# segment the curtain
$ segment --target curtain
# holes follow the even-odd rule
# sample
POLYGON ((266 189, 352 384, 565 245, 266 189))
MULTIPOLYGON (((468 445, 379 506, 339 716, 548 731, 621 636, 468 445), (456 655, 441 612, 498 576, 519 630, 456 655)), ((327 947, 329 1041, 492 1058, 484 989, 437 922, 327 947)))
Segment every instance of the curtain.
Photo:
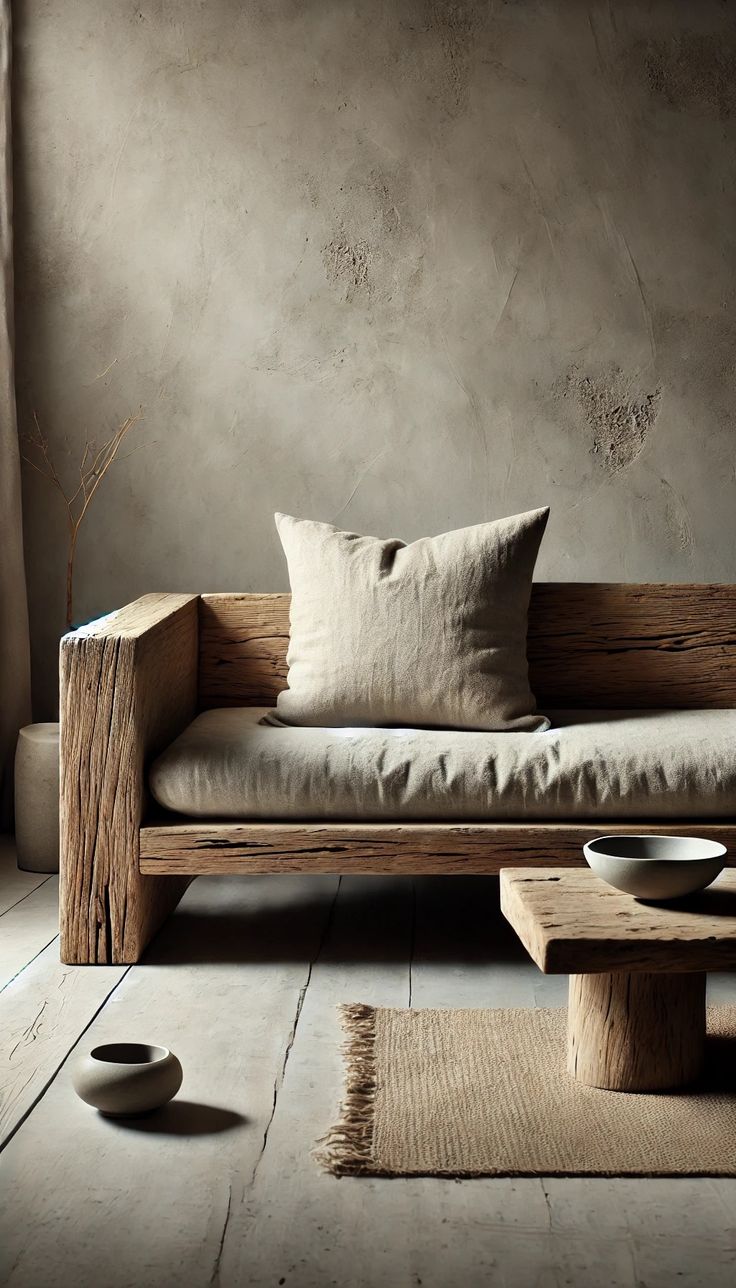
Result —
POLYGON ((12 160, 10 94, 11 57, 11 25, 10 0, 0 0, 0 419, 0 828, 8 828, 12 815, 12 765, 18 729, 30 720, 30 670, 27 602, 23 554, 20 467, 13 374, 12 160))

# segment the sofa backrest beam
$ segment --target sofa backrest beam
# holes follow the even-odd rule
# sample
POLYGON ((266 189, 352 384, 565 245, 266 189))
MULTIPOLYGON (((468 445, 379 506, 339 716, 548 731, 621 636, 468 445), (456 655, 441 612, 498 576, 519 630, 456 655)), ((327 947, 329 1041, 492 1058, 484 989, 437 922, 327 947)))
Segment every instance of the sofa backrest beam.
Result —
MULTIPOLYGON (((536 583, 533 588, 529 624, 530 680, 540 708, 736 708, 736 585, 561 583, 536 583)), ((271 704, 286 685, 290 595, 286 594, 212 594, 199 597, 199 708, 271 704)))

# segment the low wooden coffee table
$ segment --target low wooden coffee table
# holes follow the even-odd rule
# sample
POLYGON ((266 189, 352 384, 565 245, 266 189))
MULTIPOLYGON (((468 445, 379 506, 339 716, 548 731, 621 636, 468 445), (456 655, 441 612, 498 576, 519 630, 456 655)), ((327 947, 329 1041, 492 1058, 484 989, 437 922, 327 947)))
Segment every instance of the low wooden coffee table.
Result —
POLYGON ((666 905, 641 902, 606 885, 588 869, 552 869, 512 868, 501 871, 501 909, 537 965, 545 973, 570 973, 568 1019, 568 1070, 577 1080, 588 1085, 621 1091, 652 1091, 684 1085, 698 1077, 704 1058, 706 971, 736 968, 736 871, 724 871, 713 886, 695 896, 666 905))

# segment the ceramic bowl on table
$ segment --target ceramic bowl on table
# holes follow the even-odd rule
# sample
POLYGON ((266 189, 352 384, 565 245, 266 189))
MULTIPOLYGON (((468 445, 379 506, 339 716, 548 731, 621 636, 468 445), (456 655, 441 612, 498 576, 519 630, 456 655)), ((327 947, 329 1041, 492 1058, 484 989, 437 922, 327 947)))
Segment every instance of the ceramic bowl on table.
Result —
POLYGON ((72 1077, 74 1088, 80 1098, 107 1116, 132 1116, 146 1113, 167 1103, 179 1091, 183 1076, 181 1065, 176 1056, 165 1047, 140 1043, 123 1042, 100 1045, 94 1048, 77 1062, 72 1077))
POLYGON ((703 889, 712 883, 725 866, 727 851, 725 846, 717 842, 693 837, 631 834, 602 836, 584 845, 585 858, 593 871, 609 885, 643 900, 666 900, 681 897, 703 889))

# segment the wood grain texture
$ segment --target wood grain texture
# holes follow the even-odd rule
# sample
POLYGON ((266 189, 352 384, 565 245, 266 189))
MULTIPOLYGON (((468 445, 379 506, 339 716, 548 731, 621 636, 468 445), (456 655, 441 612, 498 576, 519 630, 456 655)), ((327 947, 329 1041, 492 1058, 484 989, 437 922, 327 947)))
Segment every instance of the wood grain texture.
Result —
POLYGON ((197 598, 185 595, 148 595, 120 611, 66 636, 61 641, 61 800, 60 927, 62 960, 68 963, 123 963, 137 960, 146 942, 179 898, 187 882, 146 878, 139 873, 139 829, 147 804, 145 773, 148 760, 170 742, 192 718, 196 702, 197 598))
POLYGON ((623 1092, 649 1092, 685 1086, 695 1080, 701 1071, 704 1059, 706 1024, 706 974, 701 972, 669 974, 616 972, 612 973, 571 975, 569 984, 567 1070, 574 1078, 585 1085, 623 1092))
POLYGON ((221 706, 259 705, 271 702, 286 685, 287 670, 286 655, 289 639, 289 614, 290 596, 283 594, 219 594, 201 596, 199 607, 199 707, 203 709, 221 706))
POLYGON ((532 688, 540 707, 663 708, 726 708, 736 706, 736 587, 732 585, 602 584, 535 584, 530 608, 528 650, 532 688))
MULTIPOLYGON (((479 825, 231 824, 170 821, 141 828, 146 802, 144 775, 146 761, 179 732, 193 713, 195 671, 198 707, 271 703, 286 683, 289 595, 150 596, 64 639, 62 646, 62 778, 63 862, 62 885, 62 951, 68 961, 133 961, 183 888, 161 878, 209 873, 302 871, 386 873, 494 873, 517 862, 580 864, 582 843, 603 831, 628 831, 627 825, 479 825)), ((736 593, 732 586, 626 586, 543 584, 534 587, 530 617, 531 673, 543 706, 736 706, 736 669, 732 630, 736 593)), ((637 830, 697 835, 704 829, 701 824, 637 826, 637 830)), ((733 847, 736 827, 718 824, 707 833, 733 847)))
MULTIPOLYGON (((522 862, 558 866, 562 863, 583 866, 582 845, 597 835, 630 832, 631 825, 606 823, 530 825, 516 824, 472 824, 240 823, 173 819, 143 826, 140 835, 140 871, 147 874, 268 873, 285 871, 387 874, 490 874, 522 862)), ((637 824, 637 831, 700 836, 705 824, 637 824)), ((736 825, 718 825, 704 828, 708 836, 736 850, 736 825)))
POLYGON ((538 967, 546 973, 655 972, 681 972, 735 969, 736 965, 736 871, 726 870, 711 887, 693 896, 667 905, 644 903, 605 884, 588 869, 562 870, 507 869, 501 873, 501 909, 538 967))
MULTIPOLYGON (((591 707, 611 708, 736 707, 736 586, 723 584, 709 585, 538 583, 533 586, 529 618, 530 680, 540 708, 591 707)), ((286 685, 290 595, 240 595, 203 595, 200 608, 199 708, 233 705, 260 705, 272 702, 286 685)))

